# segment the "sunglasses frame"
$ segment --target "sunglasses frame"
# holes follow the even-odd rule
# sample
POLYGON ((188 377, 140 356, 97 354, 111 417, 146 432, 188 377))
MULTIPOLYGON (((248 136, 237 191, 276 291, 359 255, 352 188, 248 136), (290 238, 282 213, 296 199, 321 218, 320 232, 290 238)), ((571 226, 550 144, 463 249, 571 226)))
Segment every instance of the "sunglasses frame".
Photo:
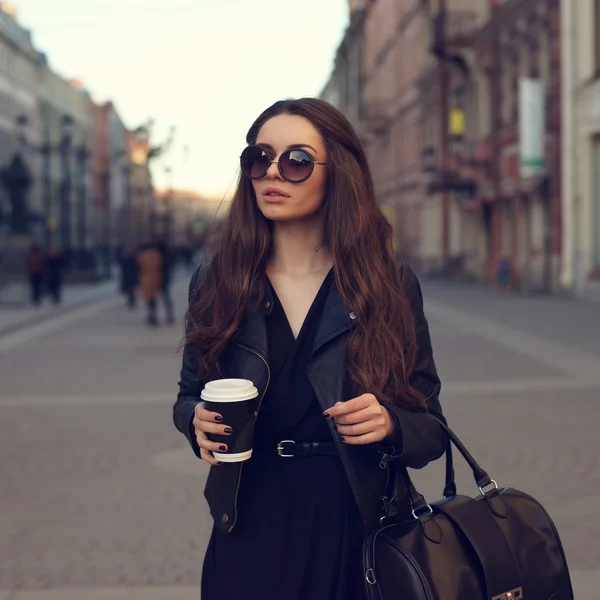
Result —
POLYGON ((246 146, 240 157, 240 164, 242 172, 251 180, 259 180, 265 177, 272 163, 276 163, 278 167, 278 170, 282 178, 290 183, 301 183, 309 179, 313 172, 315 165, 326 165, 326 162, 318 161, 314 160, 312 156, 307 151, 300 148, 290 148, 281 153, 278 160, 271 159, 263 174, 259 177, 253 177, 244 170, 243 161, 245 154, 254 149, 258 148, 268 156, 267 151, 261 146, 257 144, 246 146), (307 175, 301 179, 297 180, 290 180, 284 173, 280 162, 283 157, 290 154, 295 151, 299 151, 304 153, 310 159, 311 167, 307 175))

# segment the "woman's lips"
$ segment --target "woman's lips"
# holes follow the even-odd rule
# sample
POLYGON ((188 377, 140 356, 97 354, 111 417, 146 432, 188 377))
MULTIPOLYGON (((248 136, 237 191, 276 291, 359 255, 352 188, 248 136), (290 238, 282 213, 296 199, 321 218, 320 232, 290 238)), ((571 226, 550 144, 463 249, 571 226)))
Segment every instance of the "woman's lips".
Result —
POLYGON ((286 194, 281 190, 277 188, 266 188, 262 193, 263 198, 267 202, 281 202, 286 200, 290 195, 286 194))

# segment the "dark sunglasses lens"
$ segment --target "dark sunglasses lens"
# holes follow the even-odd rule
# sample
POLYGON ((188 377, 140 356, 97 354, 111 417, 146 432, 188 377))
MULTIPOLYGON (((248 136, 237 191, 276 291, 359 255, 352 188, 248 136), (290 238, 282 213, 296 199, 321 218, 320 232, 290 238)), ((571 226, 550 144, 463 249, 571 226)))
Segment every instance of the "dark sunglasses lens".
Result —
POLYGON ((252 179, 259 179, 264 177, 270 165, 270 158, 266 152, 260 147, 248 147, 243 153, 241 159, 241 168, 246 175, 252 179))
POLYGON ((301 150, 291 150, 281 155, 280 159, 280 163, 283 175, 287 179, 291 182, 296 182, 304 180, 308 178, 312 171, 314 166, 314 162, 310 155, 301 150))

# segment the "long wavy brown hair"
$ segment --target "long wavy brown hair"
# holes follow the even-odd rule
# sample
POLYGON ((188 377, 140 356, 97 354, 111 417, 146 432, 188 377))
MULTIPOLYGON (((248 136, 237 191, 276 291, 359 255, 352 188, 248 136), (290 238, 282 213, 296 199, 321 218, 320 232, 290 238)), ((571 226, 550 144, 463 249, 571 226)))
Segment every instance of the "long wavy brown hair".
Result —
MULTIPOLYGON (((325 241, 333 257, 335 284, 345 303, 358 317, 347 343, 347 368, 352 394, 373 393, 380 401, 424 411, 424 398, 408 383, 416 357, 416 344, 414 318, 400 279, 393 248, 392 227, 377 205, 372 177, 363 148, 351 124, 342 113, 325 101, 311 98, 278 101, 262 113, 247 132, 247 144, 255 144, 260 129, 268 119, 281 114, 299 115, 308 119, 322 135, 327 152, 327 191, 324 205, 325 241)), ((221 376, 220 359, 247 314, 257 309, 266 289, 266 268, 272 249, 272 224, 259 210, 251 180, 241 172, 236 190, 222 228, 222 238, 205 276, 198 284, 202 292, 193 294, 187 316, 185 345, 198 356, 198 374, 201 380, 221 376)))

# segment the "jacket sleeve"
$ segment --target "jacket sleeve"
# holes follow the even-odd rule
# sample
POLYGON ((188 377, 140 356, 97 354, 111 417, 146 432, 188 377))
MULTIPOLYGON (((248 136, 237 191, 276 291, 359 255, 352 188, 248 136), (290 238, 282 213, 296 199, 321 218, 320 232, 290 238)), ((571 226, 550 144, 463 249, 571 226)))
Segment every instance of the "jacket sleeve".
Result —
POLYGON ((425 397, 427 405, 427 412, 419 412, 395 406, 386 405, 396 423, 396 430, 391 440, 395 449, 393 457, 399 459, 408 468, 422 468, 432 461, 437 459, 444 453, 447 443, 447 436, 438 423, 428 413, 443 417, 439 397, 441 386, 434 360, 428 324, 424 314, 421 288, 415 273, 403 262, 400 267, 402 282, 415 319, 417 354, 415 365, 409 380, 411 385, 425 397))
MULTIPOLYGON (((200 394, 203 388, 203 383, 198 379, 196 365, 191 349, 185 344, 183 351, 182 366, 180 371, 179 390, 173 409, 173 420, 177 429, 186 436, 196 456, 200 458, 200 449, 197 443, 193 426, 194 408, 201 401, 200 394)), ((196 296, 199 277, 204 265, 200 265, 193 275, 189 287, 188 303, 192 302, 196 296)), ((186 323, 186 330, 190 324, 186 323)))

